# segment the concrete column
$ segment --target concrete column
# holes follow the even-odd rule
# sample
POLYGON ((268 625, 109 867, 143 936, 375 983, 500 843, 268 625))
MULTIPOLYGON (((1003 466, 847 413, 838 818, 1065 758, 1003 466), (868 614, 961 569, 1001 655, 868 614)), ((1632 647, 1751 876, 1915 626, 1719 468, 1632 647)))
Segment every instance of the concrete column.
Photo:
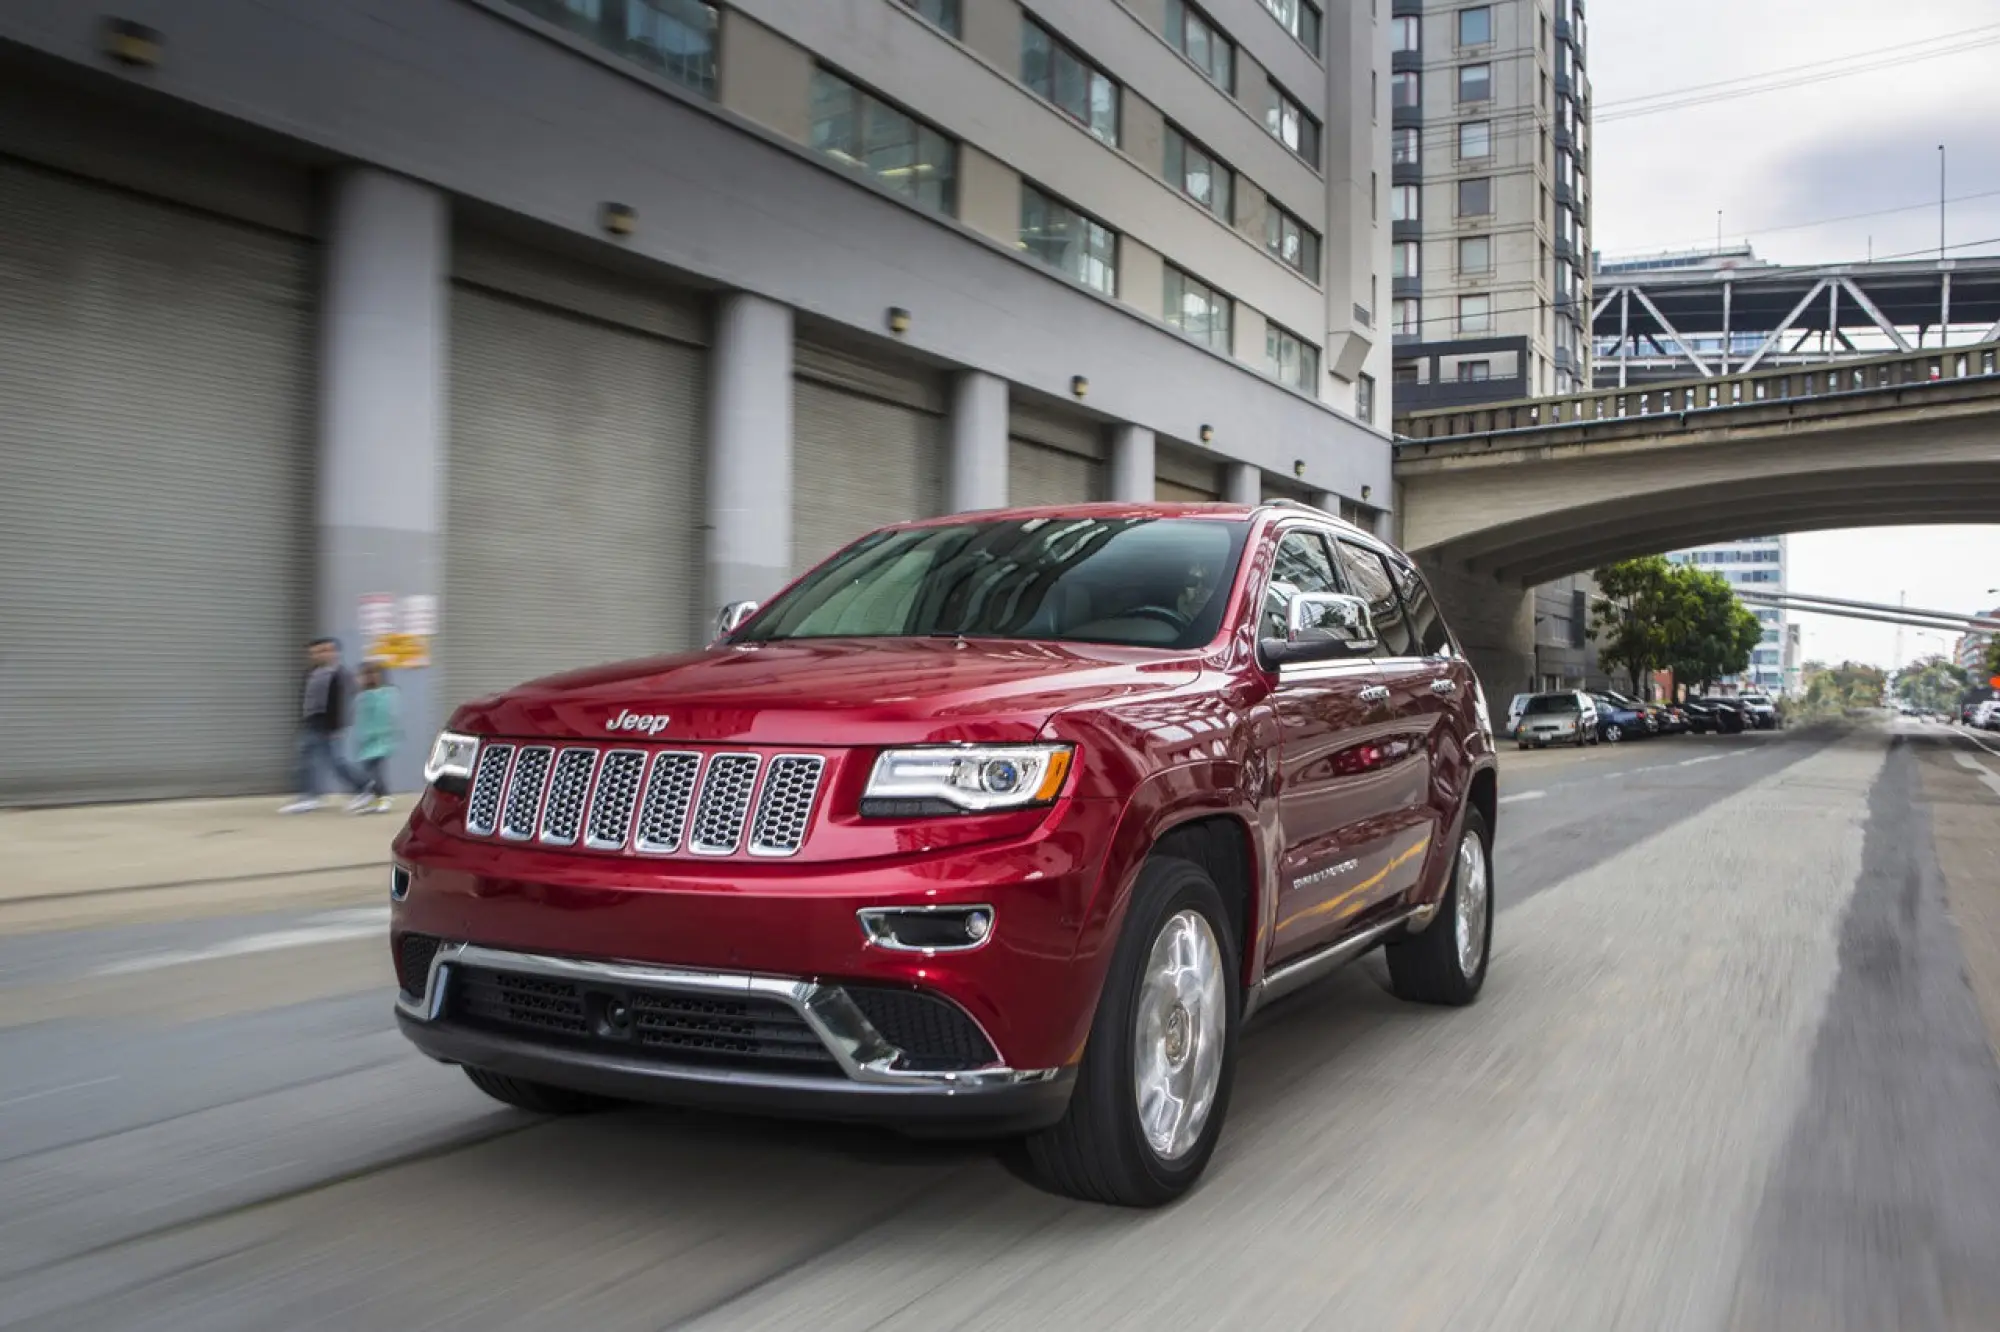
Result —
MULTIPOLYGON (((315 630, 340 638, 350 667, 366 654, 360 612, 363 598, 390 597, 393 631, 404 631, 411 598, 438 598, 442 591, 446 440, 445 422, 449 257, 449 205, 442 193, 375 169, 354 168, 334 179, 328 221, 318 365, 319 405, 315 630)), ((401 694, 405 741, 388 774, 396 790, 416 789, 432 736, 457 700, 439 697, 435 668, 410 668, 391 674, 401 694)), ((440 616, 452 611, 431 601, 440 616)))
POLYGON ((742 600, 764 601, 781 589, 791 576, 793 453, 793 320, 791 308, 745 292, 725 296, 719 304, 710 364, 710 409, 707 462, 707 572, 708 604, 700 608, 702 640, 711 632, 713 614, 726 603, 742 600))
POLYGON ((1313 506, 1337 517, 1341 515, 1341 497, 1335 492, 1321 490, 1312 492, 1310 499, 1313 506))
POLYGON ((1252 463, 1234 462, 1228 464, 1225 497, 1231 503, 1250 505, 1262 504, 1262 478, 1260 469, 1252 463))
POLYGON ((971 371, 958 374, 953 383, 950 428, 948 511, 953 513, 1005 507, 1008 491, 1009 398, 1007 381, 989 374, 971 371))
POLYGON ((1153 502, 1157 496, 1156 444, 1154 432, 1144 427, 1129 424, 1117 427, 1113 433, 1111 457, 1110 499, 1131 502, 1153 502))

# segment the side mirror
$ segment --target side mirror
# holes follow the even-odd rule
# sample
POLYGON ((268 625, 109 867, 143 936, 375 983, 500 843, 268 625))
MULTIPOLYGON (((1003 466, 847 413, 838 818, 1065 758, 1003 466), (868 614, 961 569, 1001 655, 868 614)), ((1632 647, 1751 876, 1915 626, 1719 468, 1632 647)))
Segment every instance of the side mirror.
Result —
POLYGON ((1261 646, 1266 659, 1272 666, 1369 655, 1378 646, 1369 605, 1363 598, 1337 593, 1307 592, 1294 595, 1287 606, 1287 637, 1282 640, 1265 639, 1261 646))
POLYGON ((749 620, 759 610, 759 603, 754 601, 740 601, 730 603, 723 607, 717 616, 715 638, 718 640, 731 634, 749 620))

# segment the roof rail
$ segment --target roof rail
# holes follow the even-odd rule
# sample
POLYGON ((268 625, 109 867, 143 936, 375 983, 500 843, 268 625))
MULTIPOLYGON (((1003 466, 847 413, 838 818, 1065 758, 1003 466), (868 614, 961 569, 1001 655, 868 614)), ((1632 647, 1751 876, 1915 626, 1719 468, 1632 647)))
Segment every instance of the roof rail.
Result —
POLYGON ((1276 497, 1262 500, 1262 507, 1280 507, 1303 510, 1312 513, 1339 519, 1339 515, 1334 512, 1291 497, 1276 497))

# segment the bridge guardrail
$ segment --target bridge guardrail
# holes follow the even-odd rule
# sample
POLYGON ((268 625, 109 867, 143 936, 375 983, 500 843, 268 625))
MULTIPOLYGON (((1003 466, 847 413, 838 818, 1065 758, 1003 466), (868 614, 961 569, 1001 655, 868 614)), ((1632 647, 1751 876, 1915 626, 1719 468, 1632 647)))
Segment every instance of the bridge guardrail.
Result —
POLYGON ((1468 408, 1445 408, 1396 418, 1397 441, 1419 441, 1686 412, 1801 399, 2000 375, 2000 341, 1959 348, 1936 349, 1805 368, 1789 367, 1734 375, 1604 389, 1561 397, 1518 400, 1468 408))

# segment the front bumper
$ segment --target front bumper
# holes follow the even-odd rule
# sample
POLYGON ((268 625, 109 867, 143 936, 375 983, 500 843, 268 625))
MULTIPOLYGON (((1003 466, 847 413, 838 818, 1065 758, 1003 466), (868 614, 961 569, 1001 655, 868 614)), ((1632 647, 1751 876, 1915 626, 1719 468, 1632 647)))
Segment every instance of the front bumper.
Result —
POLYGON ((1014 1069, 995 1062, 971 1069, 931 1070, 920 1067, 882 1034, 842 986, 801 979, 586 960, 446 943, 432 955, 421 993, 402 992, 397 999, 397 1017, 404 1034, 425 1054, 442 1061, 624 1099, 826 1119, 884 1123, 916 1130, 975 1134, 1031 1131, 1055 1123, 1067 1107, 1074 1069, 1014 1069), (540 980, 576 993, 667 996, 720 1011, 745 1000, 788 1011, 822 1058, 798 1061, 797 1068, 707 1060, 687 1055, 742 1044, 755 1019, 722 1017, 702 1024, 719 1035, 661 1053, 598 1020, 593 1030, 542 1032, 502 1029, 478 1019, 477 1004, 460 1004, 479 973, 540 980))

